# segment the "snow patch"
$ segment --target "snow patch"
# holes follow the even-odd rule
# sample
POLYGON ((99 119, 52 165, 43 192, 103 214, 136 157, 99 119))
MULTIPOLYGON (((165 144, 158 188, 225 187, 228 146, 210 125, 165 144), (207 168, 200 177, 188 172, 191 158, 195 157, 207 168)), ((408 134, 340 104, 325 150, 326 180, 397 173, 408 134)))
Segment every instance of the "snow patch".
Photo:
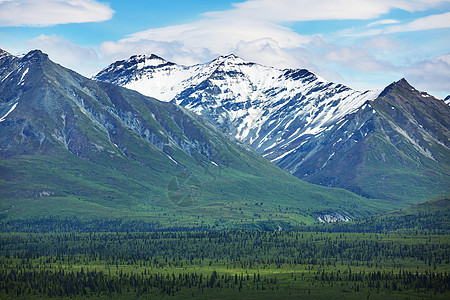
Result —
POLYGON ((345 120, 345 122, 340 125, 337 130, 341 129, 348 121, 349 120, 345 120))
POLYGON ((2 82, 8 78, 14 71, 14 70, 10 72, 0 81, 2 82))
POLYGON ((340 139, 334 143, 333 143, 332 147, 333 147, 338 143, 342 141, 342 138, 338 138, 340 139))
POLYGON ((293 152, 298 148, 294 148, 294 149, 288 151, 276 158, 271 160, 273 162, 281 159, 293 152))
POLYGON ((0 118, 0 122, 3 122, 8 115, 15 109, 18 104, 18 102, 16 102, 3 117, 0 118))
POLYGON ((28 72, 29 70, 29 68, 27 68, 23 73, 19 82, 18 85, 23 85, 24 83, 24 78, 28 72))
POLYGON ((166 154, 171 161, 173 161, 177 166, 178 164, 178 162, 171 157, 171 156, 166 153, 166 154))

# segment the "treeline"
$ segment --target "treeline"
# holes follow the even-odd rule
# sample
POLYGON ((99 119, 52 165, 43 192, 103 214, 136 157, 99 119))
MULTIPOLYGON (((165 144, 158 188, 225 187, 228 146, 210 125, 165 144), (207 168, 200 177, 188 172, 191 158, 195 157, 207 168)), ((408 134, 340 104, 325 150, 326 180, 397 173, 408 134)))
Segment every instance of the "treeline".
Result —
POLYGON ((346 272, 331 272, 324 270, 318 272, 314 279, 321 283, 334 284, 342 282, 348 282, 354 291, 358 291, 362 288, 374 289, 378 292, 382 289, 394 291, 404 291, 402 290, 413 291, 416 293, 427 292, 431 291, 435 294, 439 294, 444 293, 450 290, 450 275, 446 272, 439 273, 428 271, 423 273, 407 271, 399 271, 398 273, 394 273, 394 271, 377 271, 367 272, 361 271, 352 273, 351 268, 346 272))
MULTIPOLYGON (((286 290, 286 282, 280 282, 275 275, 262 276, 258 273, 222 274, 214 271, 210 274, 205 274, 194 272, 176 273, 155 273, 144 271, 140 273, 125 273, 121 271, 114 273, 94 270, 90 270, 68 271, 56 266, 52 270, 40 269, 31 269, 25 264, 17 264, 10 268, 0 270, 0 296, 5 298, 14 297, 42 296, 49 297, 70 297, 79 296, 88 297, 106 295, 110 296, 125 295, 141 296, 150 295, 166 295, 175 296, 187 291, 192 297, 224 289, 233 290, 235 294, 251 290, 258 291, 268 290, 273 292, 272 297, 277 298, 278 291, 286 290)), ((292 273, 288 284, 301 286, 305 282, 302 289, 311 291, 315 287, 323 289, 338 287, 339 291, 345 293, 358 293, 364 291, 371 293, 390 292, 406 292, 422 295, 431 293, 435 295, 445 295, 450 289, 450 275, 446 272, 434 272, 426 271, 422 273, 400 270, 397 274, 393 271, 364 271, 354 272, 349 268, 344 271, 336 271, 318 270, 313 277, 305 277, 304 273, 292 273)))
POLYGON ((19 220, 0 220, 0 232, 42 233, 54 233, 75 232, 79 233, 86 232, 156 232, 163 231, 167 232, 178 231, 203 231, 212 229, 208 226, 202 226, 190 227, 174 226, 170 227, 166 226, 162 226, 160 222, 151 222, 139 220, 113 219, 92 219, 84 220, 76 217, 70 218, 46 217, 48 218, 31 218, 19 220))
POLYGON ((13 270, 0 270, 0 291, 6 296, 13 296, 42 295, 50 297, 91 296, 133 294, 137 296, 149 294, 159 294, 174 295, 184 289, 193 289, 203 293, 204 289, 225 288, 240 291, 244 288, 264 289, 276 285, 276 278, 264 280, 261 276, 237 275, 224 274, 220 275, 216 272, 210 274, 185 273, 173 274, 133 274, 129 274, 121 272, 117 275, 109 275, 101 271, 82 270, 77 272, 60 270, 55 271, 41 270, 11 269, 13 270))
MULTIPOLYGON (((382 215, 377 215, 350 222, 339 222, 335 223, 306 225, 302 223, 295 223, 288 220, 261 220, 245 223, 227 223, 226 228, 219 223, 214 221, 214 225, 191 226, 167 226, 158 221, 130 219, 80 219, 76 217, 68 218, 51 217, 41 218, 32 218, 17 220, 7 218, 5 214, 0 213, 0 232, 45 233, 59 233, 108 232, 171 232, 176 231, 181 232, 229 230, 256 231, 271 231, 279 229, 302 232, 333 232, 374 233, 397 233, 417 235, 429 234, 434 235, 450 235, 450 200, 447 195, 433 200, 398 211, 382 215)), ((319 215, 327 212, 315 212, 319 215)))
POLYGON ((33 259, 41 257, 51 257, 68 262, 82 258, 108 260, 113 264, 120 264, 142 260, 148 265, 164 266, 177 263, 186 265, 221 262, 227 263, 234 267, 253 267, 258 264, 291 265, 304 264, 334 266, 338 265, 397 266, 400 261, 408 260, 419 266, 435 267, 439 265, 449 265, 450 239, 437 236, 412 236, 397 234, 386 235, 374 234, 290 232, 232 231, 205 231, 203 232, 99 233, 20 234, 16 233, 0 234, 0 255, 8 258, 33 259))
POLYGON ((285 230, 303 232, 378 233, 428 234, 433 235, 445 235, 450 234, 450 210, 444 209, 437 212, 422 212, 412 215, 398 215, 374 216, 350 222, 343 222, 309 225, 295 225, 290 223, 278 221, 263 221, 244 224, 233 224, 234 228, 227 229, 210 225, 188 227, 182 226, 164 226, 159 222, 151 222, 139 220, 109 219, 100 219, 84 220, 76 218, 59 218, 55 217, 41 218, 34 218, 19 220, 0 220, 0 232, 39 233, 71 233, 108 232, 184 232, 228 230, 259 231, 272 231, 281 228, 285 230))

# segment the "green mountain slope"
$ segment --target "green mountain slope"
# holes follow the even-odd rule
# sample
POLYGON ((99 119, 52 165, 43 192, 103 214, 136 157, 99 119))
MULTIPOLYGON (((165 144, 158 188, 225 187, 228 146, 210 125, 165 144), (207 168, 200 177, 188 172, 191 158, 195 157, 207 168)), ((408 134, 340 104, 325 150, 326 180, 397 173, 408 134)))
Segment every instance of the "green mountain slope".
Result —
POLYGON ((336 212, 355 218, 399 207, 386 202, 366 199, 344 190, 327 188, 306 183, 286 173, 251 150, 230 140, 207 122, 182 108, 170 103, 163 103, 130 90, 109 84, 93 81, 51 62, 46 55, 37 50, 19 58, 3 52, 0 58, 0 211, 4 220, 47 217, 92 219, 99 218, 111 219, 124 218, 175 226, 221 225, 259 222, 312 223, 319 213, 336 212))

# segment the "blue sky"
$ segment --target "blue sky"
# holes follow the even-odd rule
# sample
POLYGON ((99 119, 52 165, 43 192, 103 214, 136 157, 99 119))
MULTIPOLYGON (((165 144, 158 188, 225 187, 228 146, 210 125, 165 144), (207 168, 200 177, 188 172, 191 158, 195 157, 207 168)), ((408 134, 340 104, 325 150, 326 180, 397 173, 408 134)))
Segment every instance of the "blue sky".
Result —
POLYGON ((16 56, 38 48, 49 54, 52 60, 86 75, 90 75, 116 60, 125 59, 132 55, 154 53, 174 62, 187 65, 207 62, 218 56, 233 53, 247 60, 281 68, 307 68, 328 80, 344 84, 360 90, 384 87, 390 83, 404 77, 417 88, 442 98, 450 93, 450 0, 265 0, 237 1, 215 0, 164 1, 114 0, 110 1, 78 0, 0 0, 0 47, 16 56))

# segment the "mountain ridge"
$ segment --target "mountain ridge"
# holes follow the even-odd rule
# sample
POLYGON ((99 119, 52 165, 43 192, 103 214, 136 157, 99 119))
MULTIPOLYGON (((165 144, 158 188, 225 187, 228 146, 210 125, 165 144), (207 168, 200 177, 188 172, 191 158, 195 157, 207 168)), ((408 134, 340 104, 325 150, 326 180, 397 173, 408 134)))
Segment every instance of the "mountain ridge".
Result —
MULTIPOLYGON (((304 69, 293 70, 289 69, 282 70, 247 62, 233 55, 221 56, 209 63, 197 65, 190 67, 172 65, 168 68, 162 68, 161 73, 164 78, 172 76, 177 77, 174 72, 186 72, 190 74, 181 76, 184 80, 179 84, 168 84, 164 87, 151 84, 157 75, 145 74, 156 70, 141 70, 137 74, 133 68, 124 80, 120 79, 122 85, 149 95, 153 93, 161 100, 174 102, 190 109, 200 115, 206 116, 222 129, 230 131, 234 137, 250 144, 259 152, 270 156, 270 161, 277 158, 274 153, 270 154, 262 150, 269 146, 264 138, 265 133, 281 135, 280 129, 274 133, 269 133, 272 129, 270 122, 275 118, 286 118, 288 114, 296 113, 297 123, 307 118, 311 119, 306 125, 313 122, 315 126, 328 122, 327 117, 337 119, 348 112, 356 104, 375 97, 379 91, 360 93, 339 84, 334 84, 326 81, 315 74, 304 69), (328 106, 326 110, 315 116, 311 116, 308 110, 315 110, 314 106, 292 110, 291 105, 301 106, 300 101, 306 102, 305 98, 316 100, 316 94, 328 99, 333 97, 322 93, 329 93, 330 88, 335 97, 326 102, 318 100, 314 105, 328 106), (237 82, 238 87, 234 89, 226 81, 238 81, 238 76, 243 77, 248 81, 243 83, 237 82), (341 105, 342 111, 333 111, 336 103, 345 98, 348 105, 341 105), (248 107, 254 110, 247 114, 242 111, 248 107), (290 83, 290 92, 284 84, 285 80, 290 83), (260 84, 264 85, 263 91, 257 90, 260 84), (276 82, 281 82, 281 86, 276 86, 276 82), (220 89, 221 85, 225 84, 226 88, 220 89), (165 90, 161 94, 157 94, 161 89, 165 90), (303 85, 296 84, 299 80, 303 85), (211 94, 213 99, 208 100, 211 94), (260 129, 265 126, 265 130, 260 129)), ((111 72, 106 68, 93 78, 114 83, 119 83, 106 77, 111 72)), ((279 150, 278 157, 285 153, 286 144, 279 150)), ((290 139, 296 139, 303 132, 297 132, 290 139)), ((309 134, 308 127, 304 127, 304 133, 309 134)), ((284 127, 283 130, 294 130, 298 129, 284 127)), ((287 126, 292 124, 285 122, 287 126)))

